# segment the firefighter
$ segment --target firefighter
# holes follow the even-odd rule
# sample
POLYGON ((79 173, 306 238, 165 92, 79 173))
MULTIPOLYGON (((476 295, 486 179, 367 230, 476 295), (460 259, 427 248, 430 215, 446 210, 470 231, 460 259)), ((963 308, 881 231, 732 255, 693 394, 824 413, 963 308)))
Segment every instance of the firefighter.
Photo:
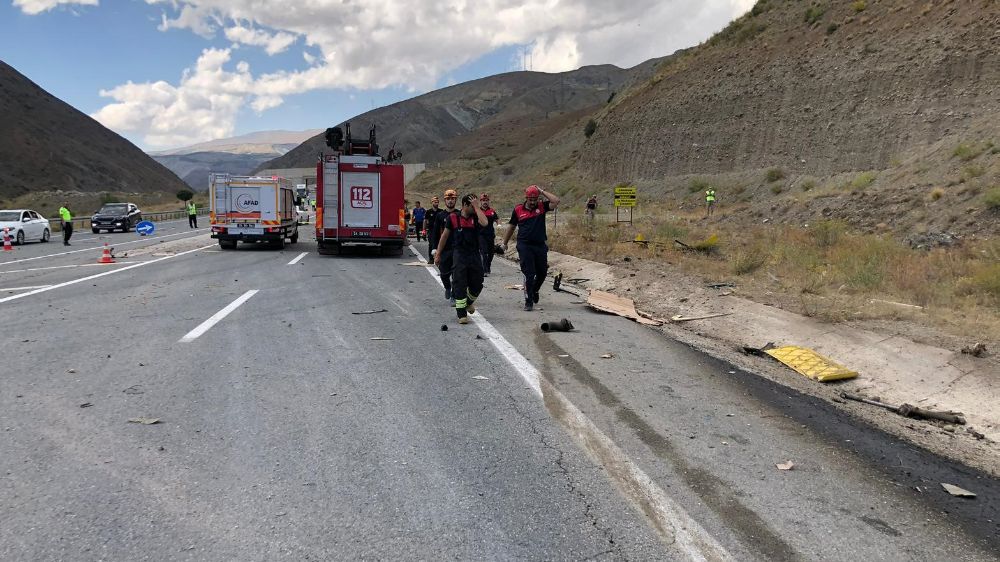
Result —
POLYGON ((491 208, 489 194, 483 193, 479 199, 479 206, 486 218, 488 223, 480 232, 480 251, 482 256, 484 276, 489 276, 491 272, 491 265, 493 260, 496 235, 495 224, 498 222, 499 218, 494 209, 491 208))
POLYGON ((464 195, 461 202, 461 211, 445 214, 444 227, 435 257, 435 265, 441 266, 442 262, 450 258, 453 263, 451 285, 457 317, 460 324, 468 324, 467 315, 475 312, 475 301, 482 293, 484 274, 480 246, 481 231, 489 222, 475 194, 464 195), (450 255, 445 249, 446 245, 452 248, 450 255))
POLYGON ((705 192, 706 196, 706 216, 710 216, 713 214, 716 198, 716 192, 714 188, 710 186, 705 192))
POLYGON ((548 268, 547 257, 545 214, 556 209, 559 203, 559 197, 532 184, 525 191, 525 202, 514 207, 501 248, 505 252, 515 229, 517 229, 517 249, 524 280, 525 311, 531 311, 539 299, 539 291, 545 280, 548 268), (543 195, 546 200, 538 201, 543 195))
POLYGON ((426 210, 425 215, 426 234, 425 238, 428 243, 428 259, 433 263, 434 254, 436 250, 439 235, 435 232, 437 215, 444 212, 439 206, 439 198, 435 195, 431 200, 431 208, 426 210))
POLYGON ((452 241, 445 240, 444 244, 438 243, 442 238, 446 223, 449 219, 450 215, 460 213, 456 207, 457 193, 454 189, 447 189, 444 194, 445 207, 435 218, 435 225, 434 229, 436 237, 432 237, 436 245, 435 264, 439 264, 439 273, 445 289, 445 299, 454 302, 454 296, 452 291, 451 276, 453 268, 452 254, 454 245, 452 241), (440 261, 437 260, 440 255, 440 261))
POLYGON ((412 224, 414 224, 417 241, 420 242, 422 234, 426 240, 426 236, 422 231, 424 227, 424 222, 426 211, 421 205, 420 201, 417 201, 412 212, 412 224))

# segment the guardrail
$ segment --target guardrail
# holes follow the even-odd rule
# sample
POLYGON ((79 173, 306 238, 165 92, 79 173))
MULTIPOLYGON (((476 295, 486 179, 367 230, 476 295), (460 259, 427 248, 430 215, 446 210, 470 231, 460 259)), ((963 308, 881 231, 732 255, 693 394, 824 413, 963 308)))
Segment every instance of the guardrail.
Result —
MULTIPOLYGON (((178 211, 174 211, 147 213, 142 214, 143 220, 148 220, 153 221, 186 219, 188 215, 185 209, 178 211)), ((83 230, 91 227, 91 217, 75 218, 71 221, 75 230, 83 230)), ((49 219, 52 232, 61 232, 62 228, 62 221, 57 217, 51 218, 49 219)), ((209 212, 207 209, 199 209, 197 213, 198 217, 208 216, 209 212)))

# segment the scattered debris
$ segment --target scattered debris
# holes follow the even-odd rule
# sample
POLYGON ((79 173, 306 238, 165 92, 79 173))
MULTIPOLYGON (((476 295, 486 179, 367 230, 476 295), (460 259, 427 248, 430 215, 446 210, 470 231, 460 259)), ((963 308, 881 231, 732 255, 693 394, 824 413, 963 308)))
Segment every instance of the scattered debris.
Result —
POLYGON ((80 408, 87 408, 92 406, 94 405, 90 402, 86 402, 79 405, 80 408))
POLYGON ((957 497, 972 498, 976 498, 976 494, 972 492, 957 486, 951 484, 945 483, 941 483, 942 487, 950 494, 957 497))
POLYGON ((475 339, 480 340, 486 339, 479 334, 476 334, 475 339))
POLYGON ((369 340, 376 341, 390 341, 394 339, 395 338, 381 337, 373 337, 369 340))
POLYGON ((735 284, 730 282, 721 282, 719 283, 713 283, 706 285, 706 287, 715 289, 724 288, 735 288, 735 284))
POLYGON ((75 369, 69 369, 66 371, 68 374, 72 374, 76 373, 76 371, 75 369))
POLYGON ((961 349, 961 353, 971 355, 975 357, 983 357, 986 353, 986 345, 978 341, 976 344, 964 347, 961 349))
POLYGON ((611 353, 608 353, 601 355, 600 358, 607 359, 615 358, 613 357, 615 356, 611 353))
POLYGON ((698 316, 690 317, 686 317, 682 315, 676 315, 671 317, 671 321, 676 322, 684 322, 689 321, 706 319, 730 315, 734 313, 728 312, 726 313, 717 313, 709 314, 698 316))
POLYGON ((679 245, 686 249, 693 249, 691 246, 679 240, 675 239, 674 238, 674 242, 679 245))
POLYGON ((440 327, 440 330, 443 331, 448 331, 448 327, 446 324, 442 324, 440 327))
POLYGON ((136 423, 144 425, 151 425, 160 423, 160 418, 152 418, 138 417, 136 418, 127 419, 129 423, 136 423))
POLYGON ((773 342, 767 342, 764 346, 760 348, 756 348, 749 346, 742 346, 741 350, 746 354, 750 355, 761 356, 766 355, 765 351, 772 349, 776 347, 773 342))
POLYGON ((414 262, 399 263, 398 265, 407 266, 424 266, 429 265, 421 261, 416 261, 414 262))
POLYGON ((793 469, 795 465, 791 460, 789 460, 783 463, 779 463, 775 464, 776 468, 783 471, 789 471, 793 469))
POLYGON ((145 393, 141 389, 141 385, 133 385, 123 390, 124 393, 130 395, 137 395, 145 393))
POLYGON ((489 380, 488 377, 486 377, 481 375, 477 375, 471 378, 478 380, 489 380))
POLYGON ((971 427, 967 427, 966 432, 973 436, 976 440, 981 440, 985 439, 985 435, 971 427))
POLYGON ((512 285, 508 285, 504 286, 505 289, 516 290, 523 290, 523 285, 519 284, 510 284, 512 285))
POLYGON ((563 358, 567 358, 571 356, 568 354, 559 354, 558 357, 563 358))
POLYGON ((568 283, 572 283, 577 284, 585 282, 588 282, 592 279, 588 278, 571 278, 566 280, 564 280, 568 283))
POLYGON ((563 276, 562 273, 559 273, 554 276, 553 281, 553 290, 557 292, 566 292, 573 295, 578 297, 582 297, 583 295, 574 290, 568 289, 562 287, 562 280, 563 276))
POLYGON ((628 298, 618 296, 607 292, 594 290, 590 294, 587 300, 587 304, 593 308, 601 311, 632 319, 641 324, 657 326, 662 325, 662 321, 648 318, 643 316, 635 309, 635 305, 633 300, 628 298))
POLYGON ((879 299, 871 299, 869 303, 878 303, 909 308, 923 309, 926 308, 922 306, 903 303, 898 302, 879 299))
POLYGON ((856 378, 859 373, 850 370, 825 357, 810 349, 797 346, 784 346, 763 351, 802 375, 819 382, 828 382, 856 378))
POLYGON ((561 332, 568 332, 574 330, 573 324, 567 319, 564 318, 558 321, 545 322, 541 324, 540 328, 544 332, 556 331, 561 332))
POLYGON ((352 315, 364 315, 382 313, 388 311, 385 309, 379 309, 377 310, 368 310, 355 312, 351 312, 352 315))
POLYGON ((897 413, 905 417, 920 419, 934 419, 960 425, 965 425, 966 421, 962 412, 925 410, 909 404, 904 404, 897 406, 882 402, 877 397, 874 399, 870 399, 857 395, 846 392, 842 392, 840 397, 847 399, 864 403, 884 408, 897 413))

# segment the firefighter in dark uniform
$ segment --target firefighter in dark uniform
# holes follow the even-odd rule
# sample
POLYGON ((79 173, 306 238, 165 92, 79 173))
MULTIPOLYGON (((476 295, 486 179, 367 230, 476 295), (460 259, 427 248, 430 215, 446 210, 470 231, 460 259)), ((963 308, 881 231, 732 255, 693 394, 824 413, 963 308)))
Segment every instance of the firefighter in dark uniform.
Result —
POLYGON ((447 214, 443 232, 435 258, 435 264, 441 266, 442 262, 449 257, 444 249, 447 244, 452 247, 451 257, 453 264, 451 281, 457 316, 460 324, 468 324, 467 315, 475 312, 475 301, 482 293, 484 276, 483 265, 480 249, 480 235, 483 228, 488 224, 488 220, 480 206, 478 198, 473 193, 462 197, 461 211, 447 214))
POLYGON ((506 253, 508 242, 517 228, 517 248, 521 270, 524 276, 525 311, 531 311, 539 299, 539 291, 544 282, 548 272, 545 217, 546 213, 556 209, 559 203, 559 197, 532 184, 525 191, 525 201, 514 208, 509 222, 509 226, 503 241, 502 248, 506 253), (547 200, 539 201, 542 196, 547 200))
POLYGON ((487 219, 488 223, 480 232, 480 247, 483 263, 484 276, 489 276, 491 272, 491 265, 493 260, 496 235, 495 226, 499 219, 497 213, 490 206, 489 194, 483 193, 479 199, 480 208, 487 219))
POLYGON ((438 239, 442 239, 446 224, 451 214, 458 214, 459 210, 455 207, 457 199, 457 191, 450 189, 444 192, 445 208, 435 216, 435 233, 438 238, 430 238, 436 242, 435 264, 439 264, 439 273, 445 289, 445 299, 454 301, 454 296, 452 290, 451 277, 453 265, 452 255, 453 251, 453 241, 444 240, 444 244, 440 243, 438 239))
POLYGON ((427 232, 426 239, 428 243, 428 258, 433 264, 434 253, 436 249, 439 237, 439 233, 435 232, 437 214, 444 212, 439 207, 439 198, 435 196, 431 200, 431 207, 425 211, 425 223, 427 232))

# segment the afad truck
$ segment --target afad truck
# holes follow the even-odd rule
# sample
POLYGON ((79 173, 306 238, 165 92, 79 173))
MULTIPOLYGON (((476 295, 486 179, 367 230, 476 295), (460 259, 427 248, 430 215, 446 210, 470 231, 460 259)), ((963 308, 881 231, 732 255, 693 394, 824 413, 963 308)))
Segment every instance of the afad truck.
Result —
POLYGON ((238 242, 267 243, 271 248, 282 249, 287 239, 291 243, 298 242, 298 220, 295 206, 296 194, 294 188, 286 179, 278 177, 241 176, 213 173, 210 177, 210 209, 211 237, 218 239, 221 249, 235 249, 238 242))
POLYGON ((331 154, 322 154, 317 164, 316 207, 316 237, 319 254, 336 255, 348 247, 379 247, 383 254, 401 255, 406 242, 407 230, 404 199, 403 165, 387 163, 378 153, 374 126, 370 129, 368 140, 352 140, 349 122, 346 126, 346 140, 340 127, 329 128, 326 133, 327 145, 335 151, 331 154))

